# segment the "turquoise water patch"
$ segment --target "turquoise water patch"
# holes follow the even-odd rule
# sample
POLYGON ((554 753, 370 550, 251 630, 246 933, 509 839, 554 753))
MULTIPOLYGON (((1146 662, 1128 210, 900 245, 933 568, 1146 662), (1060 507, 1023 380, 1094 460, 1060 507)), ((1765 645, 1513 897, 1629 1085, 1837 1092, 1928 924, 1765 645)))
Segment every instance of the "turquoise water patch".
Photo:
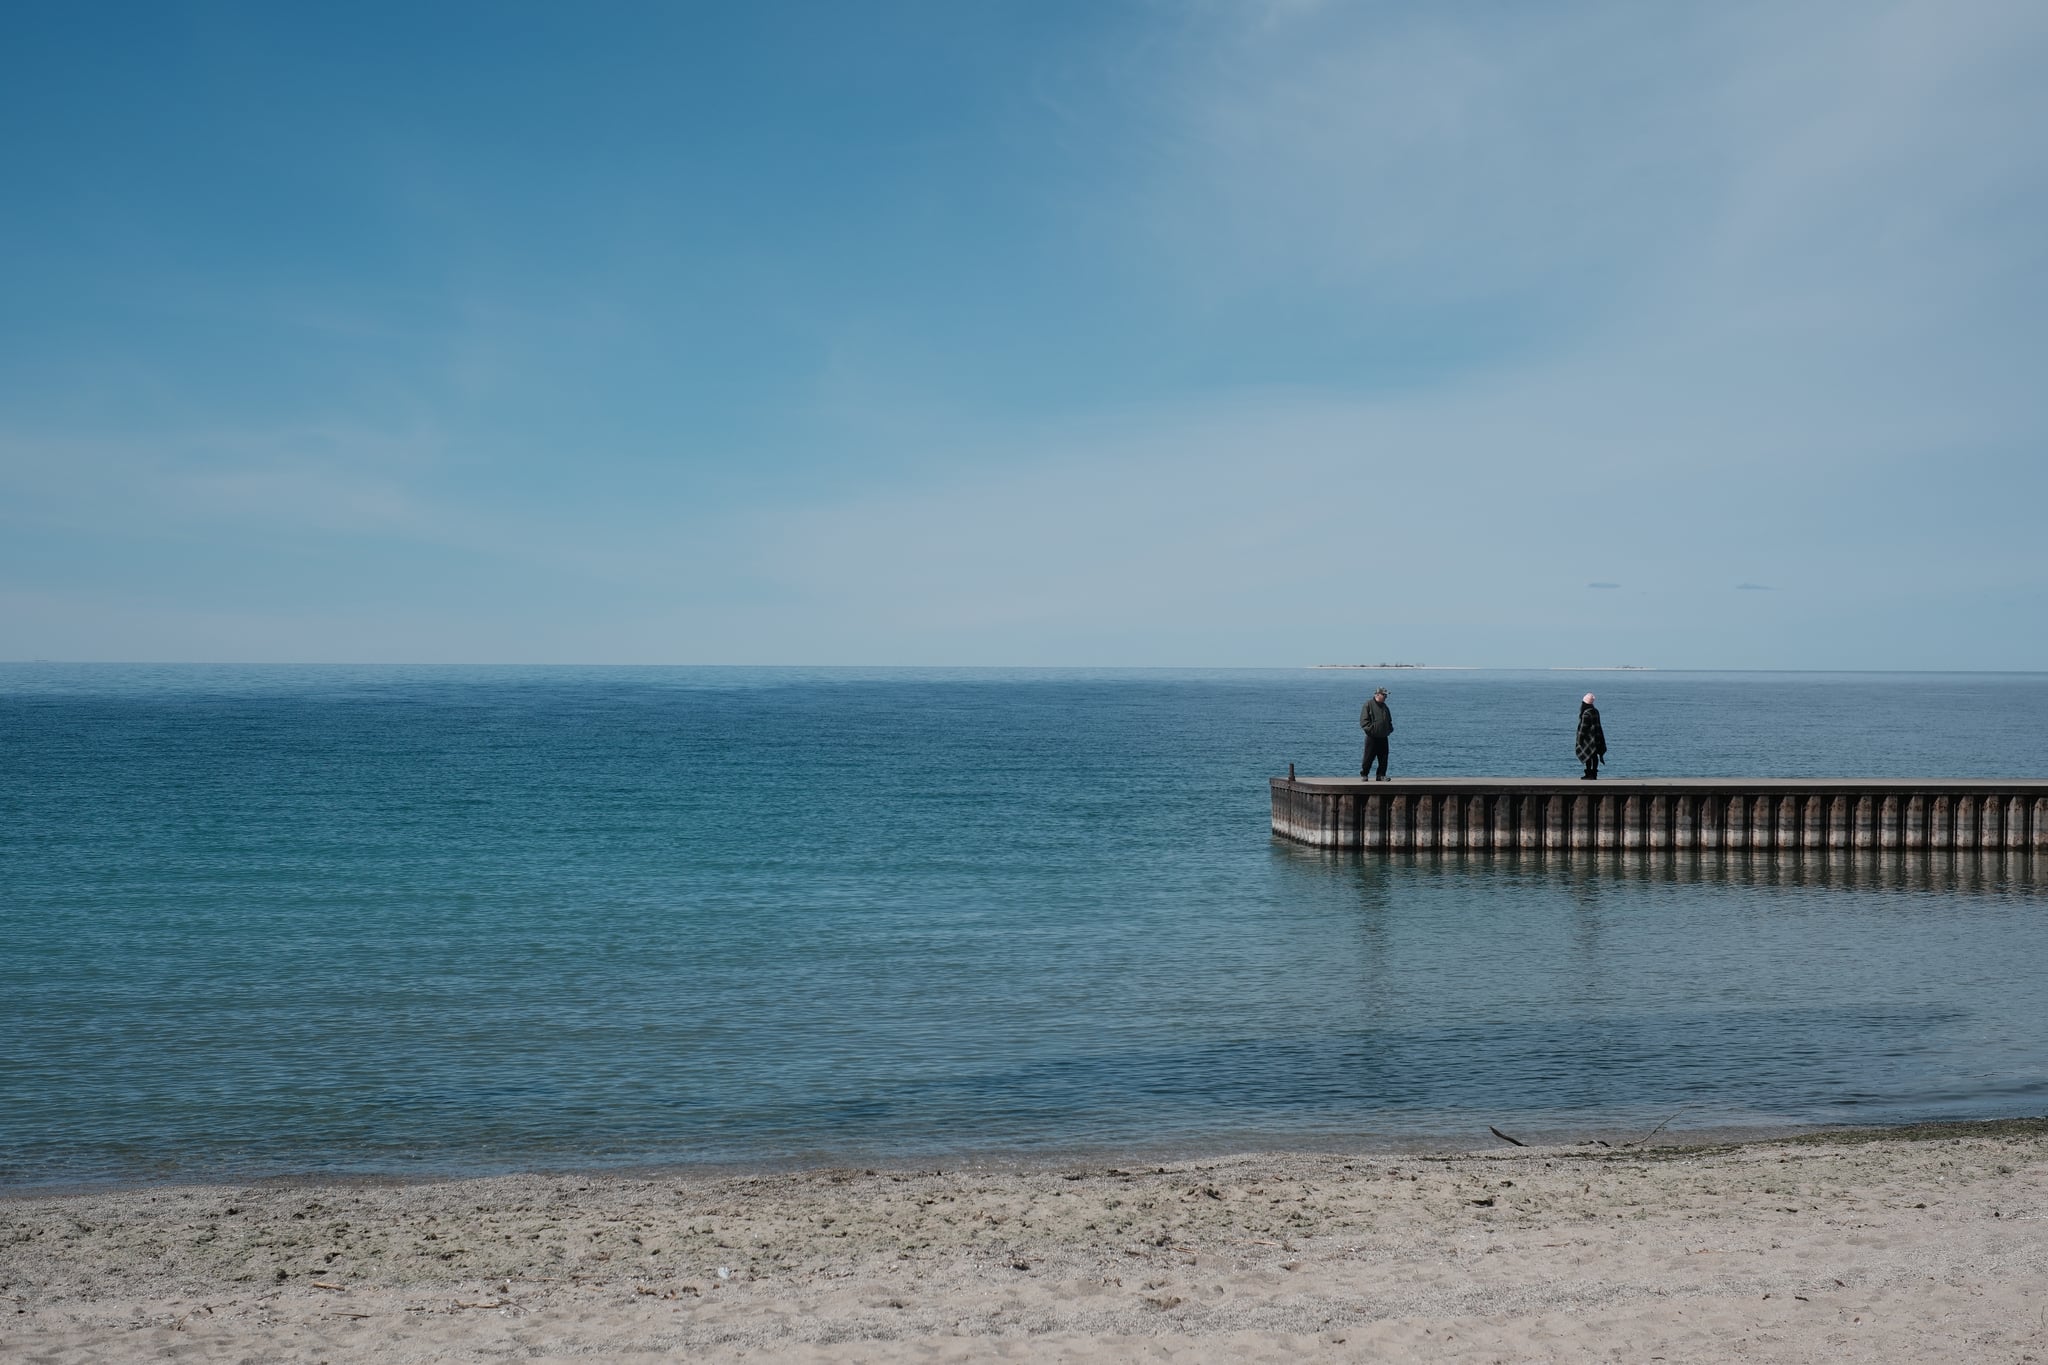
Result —
MULTIPOLYGON (((1269 837, 1266 779, 1295 761, 1303 773, 1354 771, 1366 673, 652 669, 260 669, 21 665, 0 668, 0 1175, 6 1184, 328 1172, 436 1173, 622 1164, 855 1160, 1304 1143, 1483 1139, 1487 1123, 1561 1137, 1681 1117, 1681 1129, 2041 1113, 2048 1079, 2048 927, 2034 858, 1358 858, 1299 849, 1269 837)), ((1617 775, 2048 775, 2048 677, 1638 673, 1597 679, 1617 775)), ((1581 674, 1393 674, 1395 772, 1567 776, 1581 674)))

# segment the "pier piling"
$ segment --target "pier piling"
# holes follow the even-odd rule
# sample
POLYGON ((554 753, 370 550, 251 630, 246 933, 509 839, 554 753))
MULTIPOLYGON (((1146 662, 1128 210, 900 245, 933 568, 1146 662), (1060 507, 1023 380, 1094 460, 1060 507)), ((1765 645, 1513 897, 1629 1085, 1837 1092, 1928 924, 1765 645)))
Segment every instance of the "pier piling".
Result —
POLYGON ((1583 781, 1509 778, 1414 778, 1372 783, 1349 777, 1295 777, 1271 779, 1272 830, 1280 836, 1314 846, 1400 852, 1459 849, 1686 851, 1789 850, 1973 850, 2048 851, 2048 780, 1948 779, 1667 779, 1583 781))

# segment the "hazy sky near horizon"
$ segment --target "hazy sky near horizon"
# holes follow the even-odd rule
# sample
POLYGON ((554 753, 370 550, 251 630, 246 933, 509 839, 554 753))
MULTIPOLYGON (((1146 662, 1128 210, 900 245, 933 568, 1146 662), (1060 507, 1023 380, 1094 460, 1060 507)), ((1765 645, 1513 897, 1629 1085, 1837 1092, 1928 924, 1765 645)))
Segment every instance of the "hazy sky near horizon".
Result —
POLYGON ((2048 7, 2031 0, 1516 4, 932 2, 920 4, 18 4, 0 34, 0 659, 1227 665, 1389 660, 1529 665, 2048 669, 2048 7))

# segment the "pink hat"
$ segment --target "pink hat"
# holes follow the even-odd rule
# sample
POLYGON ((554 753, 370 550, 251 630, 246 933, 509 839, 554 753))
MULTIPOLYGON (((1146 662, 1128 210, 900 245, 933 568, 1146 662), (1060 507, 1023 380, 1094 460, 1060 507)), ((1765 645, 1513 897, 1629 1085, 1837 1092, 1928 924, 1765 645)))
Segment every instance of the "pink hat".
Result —
POLYGON ((1595 700, 1595 695, 1589 691, 1582 699, 1584 704, 1592 704, 1595 700))

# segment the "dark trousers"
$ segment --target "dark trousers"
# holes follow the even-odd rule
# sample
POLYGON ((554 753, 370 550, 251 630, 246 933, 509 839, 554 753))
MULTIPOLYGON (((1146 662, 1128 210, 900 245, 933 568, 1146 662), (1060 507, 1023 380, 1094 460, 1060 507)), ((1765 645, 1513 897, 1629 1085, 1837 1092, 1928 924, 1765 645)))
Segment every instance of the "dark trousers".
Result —
POLYGON ((1361 777, 1368 777, 1376 757, 1378 762, 1378 776, 1382 778, 1386 776, 1389 753, 1389 737, 1368 735, 1365 740, 1364 754, 1361 769, 1361 777))
POLYGON ((1597 780, 1600 756, 1596 754, 1592 758, 1585 760, 1585 770, 1581 780, 1593 779, 1597 780))

